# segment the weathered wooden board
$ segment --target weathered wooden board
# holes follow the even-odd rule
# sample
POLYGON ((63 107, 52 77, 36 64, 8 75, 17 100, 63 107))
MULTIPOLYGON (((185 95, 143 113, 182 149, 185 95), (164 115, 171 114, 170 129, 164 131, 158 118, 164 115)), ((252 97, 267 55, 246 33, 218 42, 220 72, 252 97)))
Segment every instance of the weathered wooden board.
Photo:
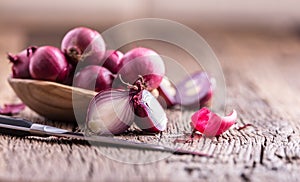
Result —
MULTIPOLYGON (((197 138, 191 143, 176 143, 177 146, 192 150, 205 152, 212 155, 212 158, 183 155, 173 155, 161 152, 141 151, 92 146, 87 145, 80 141, 52 138, 20 138, 0 135, 0 180, 9 181, 126 181, 197 181, 201 180, 218 181, 300 181, 300 159, 300 110, 300 82, 299 78, 300 60, 300 39, 296 35, 288 33, 230 32, 203 32, 204 37, 215 51, 223 67, 227 84, 227 112, 234 108, 238 111, 238 120, 236 125, 220 137, 211 139, 203 137, 197 138), (238 129, 245 124, 253 125, 240 130, 238 129)), ((170 122, 167 131, 159 135, 138 135, 130 132, 126 135, 120 137, 132 140, 174 146, 175 139, 190 131, 189 123, 192 112, 181 112, 176 109, 167 111, 170 122)), ((20 116, 34 121, 68 129, 75 129, 75 125, 46 120, 27 108, 20 116)), ((0 90, 0 103, 19 102, 6 83, 0 90)), ((8 72, 8 65, 1 68, 1 83, 4 83, 3 78, 8 72)), ((0 44, 2 60, 4 57, 4 45, 0 44)))

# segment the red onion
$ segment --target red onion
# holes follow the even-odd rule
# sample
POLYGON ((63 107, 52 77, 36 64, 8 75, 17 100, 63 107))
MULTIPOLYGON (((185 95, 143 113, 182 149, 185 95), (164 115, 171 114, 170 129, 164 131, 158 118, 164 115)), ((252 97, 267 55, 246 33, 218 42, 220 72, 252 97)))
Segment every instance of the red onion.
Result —
POLYGON ((114 90, 106 90, 99 93, 92 99, 89 105, 87 113, 86 124, 87 130, 93 134, 101 135, 118 134, 123 132, 128 129, 133 122, 134 116, 132 106, 130 103, 130 97, 128 91, 120 90, 114 90))
POLYGON ((69 31, 64 37, 61 44, 61 50, 71 59, 73 63, 77 64, 80 60, 81 61, 86 64, 90 65, 92 64, 97 65, 95 64, 100 64, 105 54, 105 44, 103 39, 101 35, 95 30, 90 29, 85 27, 78 27, 69 31))
POLYGON ((197 72, 188 77, 184 79, 178 84, 175 86, 176 90, 176 96, 175 94, 176 103, 177 103, 183 106, 191 108, 197 108, 199 109, 203 103, 204 102, 206 102, 211 98, 212 94, 212 87, 209 79, 206 73, 201 71, 202 72, 197 72))
POLYGON ((103 67, 95 65, 91 65, 85 67, 77 73, 75 75, 73 85, 74 86, 82 88, 91 90, 95 90, 97 92, 107 89, 112 87, 112 85, 114 78, 113 74, 107 69, 103 67))
POLYGON ((132 84, 139 78, 139 75, 143 76, 146 85, 146 89, 148 90, 152 90, 158 87, 160 84, 162 80, 165 73, 165 68, 164 63, 162 59, 157 53, 152 50, 145 48, 139 47, 141 48, 136 48, 131 50, 125 54, 121 61, 121 68, 119 72, 119 73, 124 81, 129 83, 132 84))
POLYGON ((123 57, 123 53, 119 51, 115 50, 110 50, 106 51, 105 59, 106 57, 104 64, 103 62, 103 67, 104 67, 111 71, 112 73, 117 74, 121 67, 121 58, 123 57))
POLYGON ((69 63, 68 66, 69 73, 65 80, 62 82, 63 84, 71 86, 73 82, 75 71, 76 66, 72 64, 69 63))
POLYGON ((133 105, 136 116, 135 121, 138 127, 145 131, 154 132, 164 131, 166 128, 168 119, 167 118, 163 108, 162 107, 156 99, 150 92, 146 90, 142 90, 135 95, 133 97, 133 105))
POLYGON ((165 130, 168 121, 165 113, 163 109, 159 103, 152 94, 148 91, 144 89, 144 83, 142 78, 139 78, 134 85, 132 85, 130 90, 126 91, 122 89, 111 89, 103 91, 99 93, 94 97, 90 103, 87 114, 87 118, 86 122, 88 131, 89 131, 93 134, 103 135, 104 134, 118 134, 123 132, 134 122, 143 130, 151 132, 157 132, 165 130))
POLYGON ((30 73, 32 78, 40 80, 44 80, 60 82, 64 82, 67 78, 70 70, 69 71, 69 66, 67 61, 63 53, 57 48, 50 46, 42 46, 44 47, 39 47, 35 52, 31 58, 29 66, 30 73))
POLYGON ((216 114, 212 112, 207 108, 204 107, 192 115, 191 120, 192 120, 191 125, 194 129, 200 132, 209 137, 215 136, 219 136, 220 135, 227 130, 234 124, 236 119, 237 119, 237 114, 235 110, 232 111, 232 113, 225 117, 221 117, 216 114))
POLYGON ((13 63, 12 70, 13 74, 12 77, 15 78, 30 78, 29 65, 30 59, 33 54, 37 48, 38 47, 32 46, 31 46, 26 49, 15 55, 14 55, 10 53, 9 52, 7 56, 11 63, 13 63))
POLYGON ((175 105, 176 103, 175 97, 176 93, 176 89, 175 89, 173 84, 171 83, 167 77, 164 77, 160 85, 157 89, 159 93, 158 101, 159 101, 162 106, 171 107, 175 105))

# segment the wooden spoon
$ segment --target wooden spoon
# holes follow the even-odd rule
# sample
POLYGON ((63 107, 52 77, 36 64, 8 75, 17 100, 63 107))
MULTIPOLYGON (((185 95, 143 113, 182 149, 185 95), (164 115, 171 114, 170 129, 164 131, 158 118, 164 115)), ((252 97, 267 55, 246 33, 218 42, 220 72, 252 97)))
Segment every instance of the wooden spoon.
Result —
POLYGON ((93 91, 88 90, 64 85, 57 83, 48 81, 44 81, 25 79, 8 78, 8 82, 15 92, 20 99, 30 108, 39 114, 43 116, 52 120, 64 121, 69 122, 76 122, 77 120, 81 120, 81 123, 85 119, 87 108, 90 101, 97 93, 93 91))

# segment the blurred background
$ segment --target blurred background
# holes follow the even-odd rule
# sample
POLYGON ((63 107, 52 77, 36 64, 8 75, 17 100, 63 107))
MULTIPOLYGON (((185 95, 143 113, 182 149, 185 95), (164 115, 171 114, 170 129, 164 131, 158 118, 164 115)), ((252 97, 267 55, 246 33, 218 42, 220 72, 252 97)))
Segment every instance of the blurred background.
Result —
MULTIPOLYGON (((7 76, 10 72, 10 66, 6 58, 6 52, 16 53, 30 45, 51 45, 59 47, 61 40, 66 32, 72 28, 79 26, 86 26, 102 32, 110 27, 129 20, 133 20, 139 18, 161 18, 173 20, 188 26, 199 33, 209 44, 216 53, 220 60, 221 64, 225 61, 226 55, 222 55, 222 52, 226 47, 228 43, 238 43, 241 39, 244 45, 250 46, 245 49, 252 54, 251 49, 257 47, 255 40, 259 39, 267 43, 255 51, 265 51, 269 47, 268 42, 275 40, 280 44, 272 44, 272 46, 279 46, 283 40, 288 40, 290 33, 299 37, 300 27, 300 1, 290 0, 279 0, 275 2, 272 0, 257 0, 251 1, 229 0, 222 2, 218 0, 202 1, 197 0, 183 1, 178 0, 166 1, 154 0, 150 1, 144 0, 130 0, 126 1, 116 0, 87 0, 83 1, 65 0, 64 1, 58 0, 45 1, 33 0, 0 0, 0 49, 1 83, 6 84, 6 80, 7 76)), ((170 53, 178 52, 173 58, 177 60, 187 60, 191 57, 175 47, 171 47, 165 53, 168 57, 170 53)), ((166 45, 159 43, 149 43, 142 43, 156 49, 166 47, 166 45)), ((234 52, 227 52, 229 56, 240 53, 237 45, 234 52)))
POLYGON ((153 1, 141 0, 130 0, 126 1, 114 0, 107 1, 101 0, 87 0, 83 1, 65 0, 40 1, 38 0, 26 0, 22 1, 16 0, 0 0, 0 27, 1 36, 5 37, 10 34, 14 35, 12 41, 21 41, 29 43, 46 44, 54 44, 59 45, 59 41, 67 30, 77 26, 87 26, 102 31, 112 26, 128 20, 151 17, 158 18, 164 18, 177 21, 186 25, 200 32, 208 27, 210 31, 216 31, 220 29, 230 29, 234 31, 240 30, 261 29, 272 31, 280 31, 292 28, 296 28, 300 27, 300 1, 288 0, 279 0, 275 2, 273 0, 253 1, 249 1, 229 0, 223 3, 218 0, 202 1, 197 0, 183 1, 177 0, 167 1, 151 0, 153 1))

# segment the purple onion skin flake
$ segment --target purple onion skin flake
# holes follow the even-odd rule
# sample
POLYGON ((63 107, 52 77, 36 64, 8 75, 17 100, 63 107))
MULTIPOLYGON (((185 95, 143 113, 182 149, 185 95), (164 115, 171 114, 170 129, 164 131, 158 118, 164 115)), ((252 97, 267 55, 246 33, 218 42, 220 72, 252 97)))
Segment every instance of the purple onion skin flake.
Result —
POLYGON ((13 115, 18 114, 25 109, 25 104, 21 103, 19 104, 5 104, 3 108, 0 107, 0 114, 5 115, 9 115, 9 116, 13 115))

